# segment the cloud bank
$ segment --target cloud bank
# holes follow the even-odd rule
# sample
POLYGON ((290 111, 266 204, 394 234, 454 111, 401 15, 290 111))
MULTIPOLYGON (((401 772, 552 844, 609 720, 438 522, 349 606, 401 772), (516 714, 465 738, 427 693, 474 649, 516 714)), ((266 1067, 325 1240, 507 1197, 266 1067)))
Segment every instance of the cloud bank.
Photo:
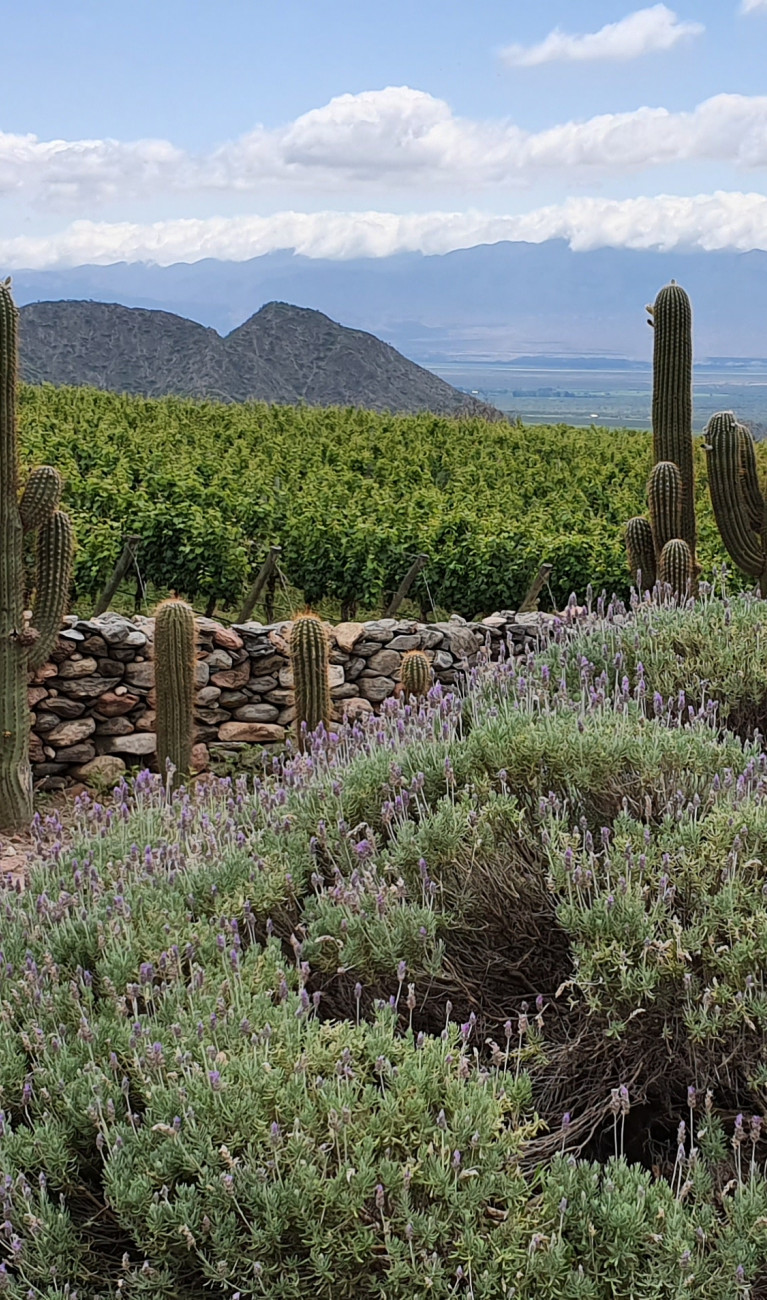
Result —
POLYGON ((767 0, 742 0, 741 12, 745 14, 762 10, 767 11, 767 0))
MULTIPOLYGON (((512 44, 501 51, 501 58, 510 66, 532 67, 554 62, 629 61, 650 53, 666 51, 685 40, 703 33, 705 29, 701 23, 679 20, 676 13, 661 3, 636 11, 619 21, 607 24, 596 32, 573 36, 556 27, 541 43, 528 47, 512 44)), ((766 0, 745 0, 753 6, 764 4, 766 0)))
POLYGON ((208 257, 236 261, 286 249, 313 258, 385 257, 404 250, 436 255, 479 244, 508 240, 539 242, 556 238, 565 239, 576 252, 606 246, 643 250, 767 250, 767 195, 722 191, 693 197, 666 195, 628 199, 575 198, 518 215, 494 215, 477 212, 433 212, 402 215, 378 211, 306 213, 287 211, 270 216, 172 220, 150 224, 78 222, 51 236, 0 238, 0 271, 143 261, 164 265, 208 257))
POLYGON ((31 209, 89 212, 106 202, 210 194, 234 196, 263 192, 266 187, 283 195, 393 192, 426 194, 447 186, 482 188, 524 186, 549 175, 577 184, 596 176, 689 162, 714 162, 745 168, 767 167, 767 96, 720 94, 683 113, 649 107, 564 123, 533 133, 509 121, 479 121, 455 116, 446 102, 411 87, 389 87, 382 90, 342 95, 277 129, 258 128, 203 155, 191 154, 162 139, 124 143, 116 140, 40 141, 35 136, 0 133, 0 197, 20 199, 31 209))

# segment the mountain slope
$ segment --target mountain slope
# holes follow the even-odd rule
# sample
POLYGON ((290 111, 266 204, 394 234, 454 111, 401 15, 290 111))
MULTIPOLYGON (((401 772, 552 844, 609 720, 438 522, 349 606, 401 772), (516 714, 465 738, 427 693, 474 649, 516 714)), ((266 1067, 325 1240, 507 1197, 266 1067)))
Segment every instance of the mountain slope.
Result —
POLYGON ((256 305, 276 299, 316 309, 353 327, 365 329, 421 361, 461 359, 508 359, 516 355, 601 355, 648 359, 652 348, 643 307, 673 277, 692 294, 697 357, 767 357, 767 253, 638 251, 608 248, 574 253, 563 240, 538 244, 502 242, 438 255, 408 254, 334 262, 280 251, 238 263, 210 259, 167 266, 123 263, 45 271, 13 271, 14 291, 19 302, 56 298, 90 298, 170 311, 225 332, 240 324, 256 305))
POLYGON ((35 303, 21 308, 20 347, 22 378, 30 382, 83 385, 150 396, 176 394, 230 401, 260 400, 288 404, 357 406, 372 410, 477 415, 497 420, 501 414, 413 363, 375 336, 339 325, 320 312, 272 301, 224 338, 214 330, 168 312, 126 307, 116 304, 66 301, 35 303))

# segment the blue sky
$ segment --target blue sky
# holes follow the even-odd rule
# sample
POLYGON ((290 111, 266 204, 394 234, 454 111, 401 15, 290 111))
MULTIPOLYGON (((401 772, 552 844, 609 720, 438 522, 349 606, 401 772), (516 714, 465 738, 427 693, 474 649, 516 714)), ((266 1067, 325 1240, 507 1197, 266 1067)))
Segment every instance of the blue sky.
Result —
POLYGON ((767 101, 764 70, 767 47, 767 0, 692 0, 672 5, 613 0, 386 0, 130 0, 29 0, 3 13, 3 72, 0 123, 0 257, 15 266, 143 258, 170 261, 209 255, 240 258, 275 247, 295 247, 312 255, 348 256, 364 251, 382 255, 407 246, 434 252, 490 238, 565 236, 576 246, 615 243, 637 246, 767 247, 767 101))

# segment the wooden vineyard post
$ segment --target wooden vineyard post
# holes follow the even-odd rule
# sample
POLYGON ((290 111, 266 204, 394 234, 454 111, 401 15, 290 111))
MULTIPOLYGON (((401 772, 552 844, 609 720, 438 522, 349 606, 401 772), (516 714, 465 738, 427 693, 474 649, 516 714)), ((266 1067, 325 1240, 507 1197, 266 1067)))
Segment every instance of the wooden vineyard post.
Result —
POLYGON ((539 568, 537 575, 531 584, 517 612, 520 613, 536 611, 538 604, 538 599, 543 588, 548 581, 552 571, 553 566, 550 564, 542 564, 539 568))
POLYGON ((425 568, 429 558, 426 554, 419 554, 408 571, 385 612, 385 617, 394 617, 403 601, 408 594, 417 576, 425 568))
POLYGON ((280 546, 272 546, 247 595, 238 616, 238 623, 247 622, 250 618, 256 603, 262 591, 272 574, 276 569, 281 550, 280 546))
POLYGON ((127 538, 122 552, 110 578, 97 599, 94 609, 94 616, 98 616, 106 611, 120 584, 126 576, 135 559, 136 553, 141 540, 140 536, 132 535, 127 538))

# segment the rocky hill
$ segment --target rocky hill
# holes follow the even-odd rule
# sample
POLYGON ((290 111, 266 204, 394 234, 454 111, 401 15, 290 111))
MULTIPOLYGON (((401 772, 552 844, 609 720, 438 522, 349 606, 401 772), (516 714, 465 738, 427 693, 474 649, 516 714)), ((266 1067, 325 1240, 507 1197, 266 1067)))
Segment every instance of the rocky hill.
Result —
POLYGON ((210 328, 171 313, 89 301, 35 302, 22 308, 20 330, 21 375, 27 382, 78 385, 151 396, 174 394, 230 401, 262 400, 270 403, 355 406, 381 411, 476 415, 501 419, 501 413, 452 387, 371 334, 339 325, 319 311, 271 301, 224 338, 210 328))

